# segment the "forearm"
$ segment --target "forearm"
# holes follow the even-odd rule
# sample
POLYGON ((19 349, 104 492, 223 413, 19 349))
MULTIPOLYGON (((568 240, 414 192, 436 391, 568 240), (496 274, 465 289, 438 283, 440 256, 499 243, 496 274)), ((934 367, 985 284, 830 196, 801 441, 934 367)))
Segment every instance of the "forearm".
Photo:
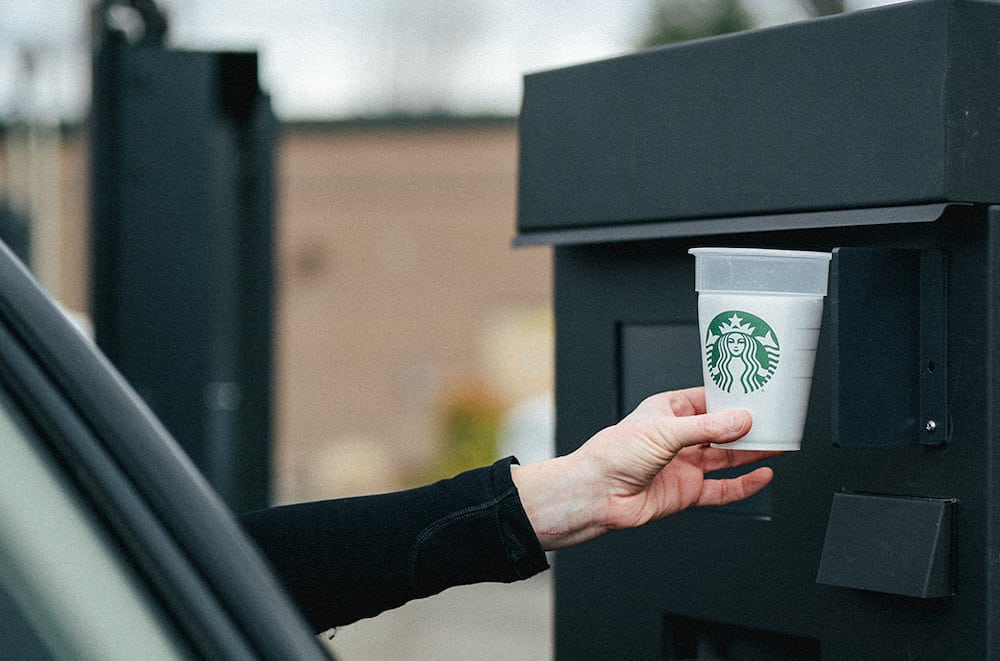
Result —
POLYGON ((409 491, 373 496, 299 504, 256 512, 240 517, 245 528, 271 562, 281 581, 317 631, 377 614, 409 600, 434 594, 451 586, 488 581, 508 582, 526 578, 549 566, 519 502, 506 462, 499 462, 493 466, 464 473, 452 479, 409 491))

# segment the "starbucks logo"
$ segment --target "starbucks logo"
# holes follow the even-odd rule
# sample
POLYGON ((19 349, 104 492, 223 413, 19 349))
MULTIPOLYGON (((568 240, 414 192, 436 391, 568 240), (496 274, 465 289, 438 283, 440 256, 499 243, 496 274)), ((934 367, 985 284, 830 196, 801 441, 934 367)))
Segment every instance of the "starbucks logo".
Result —
POLYGON ((780 353, 778 341, 773 330, 765 321, 750 313, 730 310, 717 315, 709 325, 705 342, 706 358, 710 376, 715 384, 726 393, 738 388, 737 392, 750 393, 762 388, 773 376, 777 367, 780 353))

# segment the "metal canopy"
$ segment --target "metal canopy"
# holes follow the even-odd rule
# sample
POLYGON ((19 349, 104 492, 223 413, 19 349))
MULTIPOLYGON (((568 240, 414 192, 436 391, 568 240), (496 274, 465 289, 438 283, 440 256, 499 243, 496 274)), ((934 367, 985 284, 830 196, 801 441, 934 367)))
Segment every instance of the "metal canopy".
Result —
MULTIPOLYGON (((994 155, 1000 136, 1000 54, 991 42, 1000 31, 1000 4, 973 0, 926 0, 698 41, 526 76, 520 124, 518 244, 557 243, 565 230, 636 226, 638 236, 691 236, 719 231, 701 225, 724 218, 723 231, 758 231, 752 219, 743 230, 736 218, 916 206, 948 202, 987 203, 1000 199, 1000 172, 994 155)), ((787 216, 793 227, 800 219, 787 216)))

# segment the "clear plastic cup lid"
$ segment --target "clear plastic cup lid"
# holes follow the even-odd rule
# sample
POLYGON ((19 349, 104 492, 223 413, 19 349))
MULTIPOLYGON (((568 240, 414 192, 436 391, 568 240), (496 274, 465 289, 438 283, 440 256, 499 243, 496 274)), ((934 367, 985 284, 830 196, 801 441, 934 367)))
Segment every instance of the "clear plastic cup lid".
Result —
POLYGON ((690 249, 689 253, 695 256, 695 289, 699 292, 731 292, 823 296, 827 294, 828 276, 831 253, 751 248, 700 247, 690 249))

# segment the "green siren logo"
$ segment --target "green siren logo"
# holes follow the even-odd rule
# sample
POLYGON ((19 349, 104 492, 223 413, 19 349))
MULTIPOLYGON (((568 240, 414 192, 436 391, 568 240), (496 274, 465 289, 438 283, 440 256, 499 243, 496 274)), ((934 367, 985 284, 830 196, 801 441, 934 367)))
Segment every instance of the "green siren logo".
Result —
POLYGON ((709 325, 705 342, 706 358, 710 376, 715 384, 725 392, 733 392, 734 387, 745 393, 751 393, 763 387, 773 376, 779 360, 779 343, 771 327, 760 318, 747 312, 730 310, 717 315, 709 325))

